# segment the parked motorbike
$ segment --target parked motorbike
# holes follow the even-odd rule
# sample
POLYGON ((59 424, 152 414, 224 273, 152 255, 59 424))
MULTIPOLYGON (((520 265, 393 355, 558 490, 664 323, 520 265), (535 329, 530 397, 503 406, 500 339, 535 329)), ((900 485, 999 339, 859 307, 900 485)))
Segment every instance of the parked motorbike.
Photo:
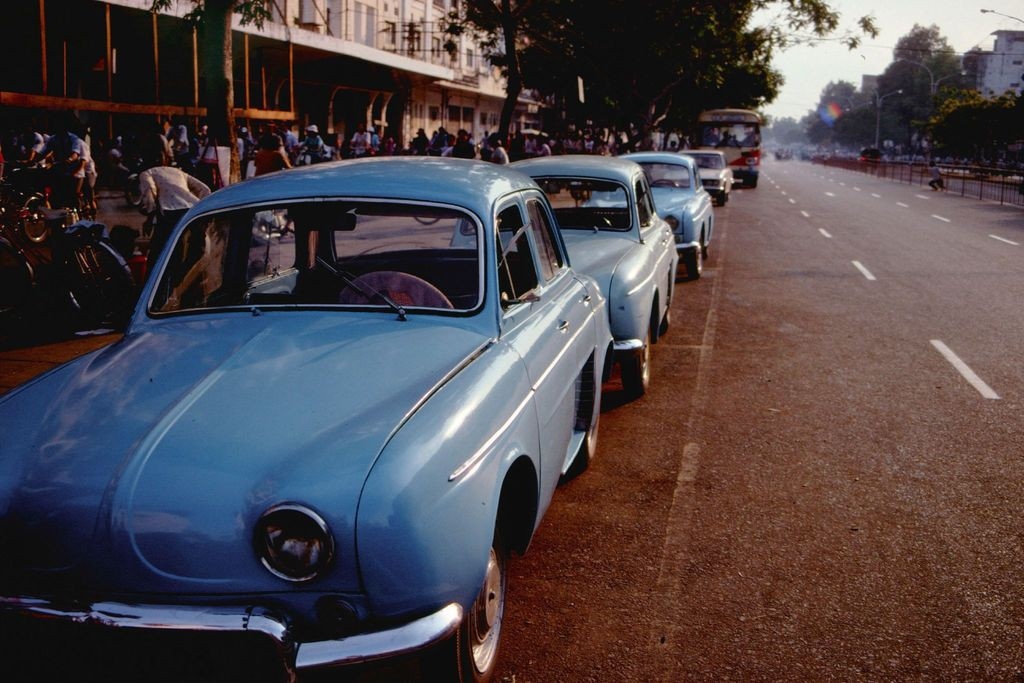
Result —
POLYGON ((39 205, 37 195, 26 196, 6 182, 0 189, 0 330, 7 334, 62 333, 103 327, 122 328, 128 320, 136 295, 136 287, 127 263, 110 242, 105 226, 99 223, 80 220, 75 209, 51 209, 39 205))

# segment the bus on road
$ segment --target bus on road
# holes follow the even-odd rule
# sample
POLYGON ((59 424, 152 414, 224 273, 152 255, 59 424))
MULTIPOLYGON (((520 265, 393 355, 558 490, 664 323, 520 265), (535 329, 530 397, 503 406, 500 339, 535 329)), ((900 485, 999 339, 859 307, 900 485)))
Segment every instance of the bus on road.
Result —
POLYGON ((698 118, 697 149, 711 149, 724 152, 736 181, 746 187, 753 188, 757 186, 761 152, 760 117, 755 111, 740 109, 714 109, 702 112, 698 118))

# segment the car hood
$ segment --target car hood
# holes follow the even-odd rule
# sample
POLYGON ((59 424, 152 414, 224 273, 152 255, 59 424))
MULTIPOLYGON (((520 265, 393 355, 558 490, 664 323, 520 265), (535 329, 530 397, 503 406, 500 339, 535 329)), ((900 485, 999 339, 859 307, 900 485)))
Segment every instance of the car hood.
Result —
POLYGON ((121 586, 153 589, 155 576, 179 590, 181 581, 211 588, 230 582, 233 590, 246 588, 247 567, 256 561, 251 549, 253 523, 266 508, 285 501, 305 503, 326 517, 340 544, 349 543, 362 484, 388 439, 418 405, 487 343, 487 337, 434 316, 411 316, 405 323, 385 315, 340 313, 335 317, 295 312, 163 324, 53 371, 0 401, 0 541, 6 549, 5 569, 89 572, 100 586, 116 568, 121 586))
POLYGON ((608 297, 612 278, 618 265, 630 250, 639 246, 630 233, 574 229, 561 232, 568 251, 573 269, 588 275, 597 281, 603 294, 608 297))

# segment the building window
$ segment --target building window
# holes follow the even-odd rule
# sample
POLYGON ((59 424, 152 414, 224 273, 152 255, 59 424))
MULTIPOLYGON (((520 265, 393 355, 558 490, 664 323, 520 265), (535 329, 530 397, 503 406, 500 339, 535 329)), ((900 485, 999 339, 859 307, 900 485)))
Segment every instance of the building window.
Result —
POLYGON ((472 49, 466 49, 466 64, 467 68, 475 68, 475 58, 474 53, 472 49))
POLYGON ((385 21, 383 30, 382 30, 384 46, 387 49, 395 49, 397 37, 397 24, 393 21, 385 21))
POLYGON ((440 107, 436 106, 429 106, 429 117, 431 121, 440 121, 440 107))
POLYGON ((376 8, 359 2, 354 2, 354 20, 353 25, 355 41, 371 47, 376 47, 376 8))

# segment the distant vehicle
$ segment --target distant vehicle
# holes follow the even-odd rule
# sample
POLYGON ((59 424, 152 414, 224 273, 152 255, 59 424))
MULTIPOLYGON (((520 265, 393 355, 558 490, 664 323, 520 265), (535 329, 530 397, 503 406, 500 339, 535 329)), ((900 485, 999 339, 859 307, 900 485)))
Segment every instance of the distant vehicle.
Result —
POLYGON ((688 279, 695 280, 701 277, 704 261, 707 257, 714 226, 714 214, 711 197, 699 181, 697 163, 689 155, 661 152, 638 152, 620 157, 639 163, 647 176, 651 186, 658 214, 668 222, 673 231, 675 246, 688 279))
POLYGON ((706 191, 713 196, 718 206, 723 206, 727 203, 734 181, 734 172, 728 165, 726 155, 720 151, 703 151, 685 150, 685 154, 694 159, 698 168, 701 182, 706 191))
POLYGON ((718 150, 725 153, 729 166, 733 169, 735 180, 745 187, 756 188, 758 181, 761 151, 760 116, 754 111, 742 109, 715 109, 702 112, 698 117, 697 150, 718 150))
POLYGON ((861 150, 858 156, 858 160, 862 162, 878 162, 881 158, 881 153, 879 149, 872 147, 868 147, 861 150))

